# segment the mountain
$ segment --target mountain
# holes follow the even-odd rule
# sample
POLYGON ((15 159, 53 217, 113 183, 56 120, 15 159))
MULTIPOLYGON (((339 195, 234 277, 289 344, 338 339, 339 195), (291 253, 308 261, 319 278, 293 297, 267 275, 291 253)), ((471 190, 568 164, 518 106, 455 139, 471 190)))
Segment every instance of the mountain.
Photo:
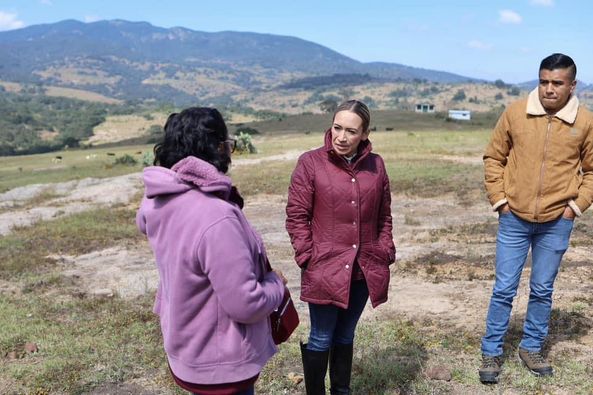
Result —
POLYGON ((260 91, 291 89, 304 81, 309 89, 330 85, 347 86, 349 77, 354 85, 367 78, 373 81, 396 82, 416 80, 443 83, 456 83, 478 81, 450 73, 382 62, 362 63, 318 44, 297 38, 277 35, 229 31, 210 33, 191 30, 182 27, 160 28, 145 22, 132 22, 117 20, 83 23, 72 19, 57 23, 38 25, 0 33, 0 80, 12 82, 48 85, 89 90, 112 98, 139 101, 148 100, 178 104, 194 103, 198 100, 209 103, 226 104, 240 104, 245 96, 260 91))

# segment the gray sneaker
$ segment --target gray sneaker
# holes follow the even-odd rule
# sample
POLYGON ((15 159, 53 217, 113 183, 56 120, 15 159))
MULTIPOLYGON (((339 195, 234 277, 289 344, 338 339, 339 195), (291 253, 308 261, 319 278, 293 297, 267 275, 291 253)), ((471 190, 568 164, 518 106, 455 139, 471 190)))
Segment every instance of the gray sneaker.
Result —
POLYGON ((553 376, 553 369, 549 362, 544 358, 541 352, 530 352, 524 349, 519 348, 519 358, 524 364, 534 375, 541 376, 553 376))
POLYGON ((498 383, 498 377, 502 369, 502 361, 500 356, 490 356, 482 355, 482 364, 479 370, 479 376, 481 383, 486 384, 494 384, 498 383))

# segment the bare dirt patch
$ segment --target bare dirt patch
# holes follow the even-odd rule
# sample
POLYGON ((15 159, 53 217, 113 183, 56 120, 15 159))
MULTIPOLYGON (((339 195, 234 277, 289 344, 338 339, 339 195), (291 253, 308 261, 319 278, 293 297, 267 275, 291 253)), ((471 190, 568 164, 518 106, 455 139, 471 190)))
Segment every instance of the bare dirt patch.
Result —
POLYGON ((9 209, 5 212, 0 212, 0 235, 4 235, 10 232, 14 226, 29 226, 34 223, 43 220, 48 220, 100 207, 128 204, 137 196, 142 187, 140 172, 117 177, 101 179, 89 178, 54 184, 36 184, 12 189, 0 195, 0 209, 9 209), (50 193, 60 196, 44 202, 38 206, 24 209, 20 207, 40 195, 50 193))
POLYGON ((62 275, 73 279, 81 293, 93 296, 112 296, 116 295, 125 298, 133 298, 155 290, 158 284, 158 274, 152 253, 147 243, 131 249, 122 246, 110 248, 78 256, 67 256, 63 255, 51 257, 63 267, 62 275))

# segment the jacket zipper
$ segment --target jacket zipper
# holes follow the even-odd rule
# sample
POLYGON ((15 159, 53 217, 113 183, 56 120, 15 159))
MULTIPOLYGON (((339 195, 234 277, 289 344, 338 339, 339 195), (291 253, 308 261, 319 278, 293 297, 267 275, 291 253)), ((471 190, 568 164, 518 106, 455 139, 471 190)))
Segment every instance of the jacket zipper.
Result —
POLYGON ((537 196, 535 210, 534 214, 534 218, 537 222, 538 217, 539 205, 541 198, 542 200, 543 188, 543 183, 545 172, 545 162, 547 154, 548 141, 551 128, 551 123, 552 119, 550 115, 547 115, 548 121, 546 135, 544 144, 544 148, 542 162, 540 170, 539 190, 537 196))

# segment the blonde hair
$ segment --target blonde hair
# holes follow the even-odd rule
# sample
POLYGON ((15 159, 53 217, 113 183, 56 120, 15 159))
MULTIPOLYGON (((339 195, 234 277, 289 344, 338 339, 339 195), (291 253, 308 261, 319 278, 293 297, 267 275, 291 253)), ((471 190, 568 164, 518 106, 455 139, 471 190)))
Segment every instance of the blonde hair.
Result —
POLYGON ((339 105, 334 113, 332 121, 333 122, 337 113, 343 111, 349 111, 354 113, 360 117, 362 121, 363 132, 367 132, 369 128, 370 124, 370 111, 367 105, 362 102, 358 100, 349 100, 344 102, 339 105))

